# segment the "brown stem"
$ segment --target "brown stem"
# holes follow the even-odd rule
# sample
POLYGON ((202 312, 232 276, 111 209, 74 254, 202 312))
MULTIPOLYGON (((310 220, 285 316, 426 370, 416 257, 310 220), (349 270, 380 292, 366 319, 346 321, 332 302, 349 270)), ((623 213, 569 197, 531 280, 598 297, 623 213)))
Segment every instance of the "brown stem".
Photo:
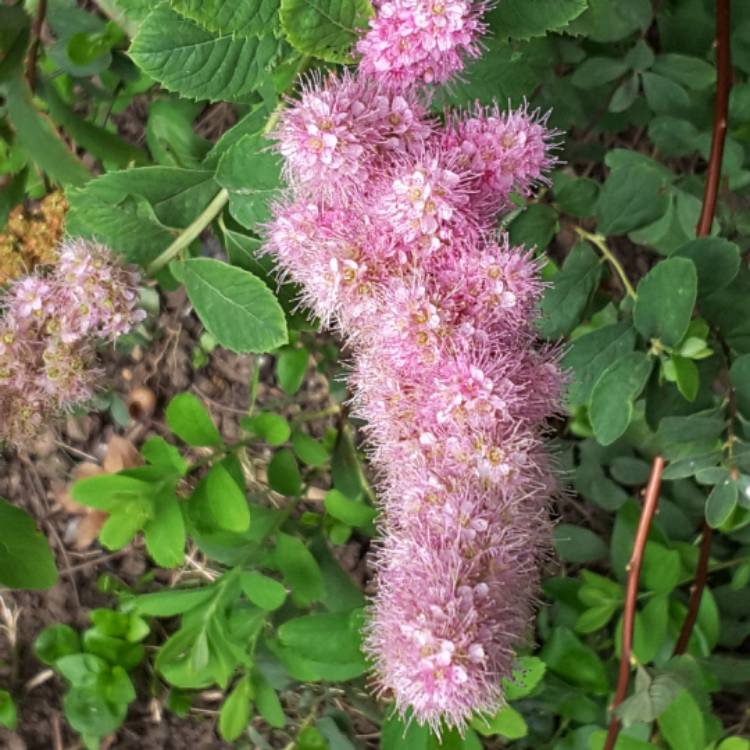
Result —
MULTIPOLYGON (((728 123, 729 96, 732 83, 732 74, 730 32, 730 0, 717 0, 716 39, 717 74, 717 92, 715 102, 711 149, 709 159, 701 215, 696 230, 697 237, 706 236, 710 233, 715 213, 720 183, 724 148, 728 123)), ((700 553, 693 585, 688 605, 688 611, 675 648, 674 654, 682 654, 687 649, 697 617, 707 579, 713 530, 705 521, 702 528, 702 537, 700 553)), ((729 418, 729 431, 730 451, 732 450, 734 413, 734 393, 730 395, 729 418)), ((725 347, 728 363, 729 357, 725 347)))
POLYGON ((695 579, 691 590, 687 614, 674 650, 674 655, 684 654, 687 649, 698 614, 704 588, 707 580, 713 530, 704 520, 702 531, 702 539, 699 558, 696 570, 695 579))
POLYGON ((32 26, 32 41, 28 52, 26 64, 26 79, 33 94, 36 87, 37 65, 37 60, 42 28, 46 16, 47 8, 47 0, 39 0, 37 8, 37 13, 32 26))
POLYGON ((696 230, 698 237, 709 235, 714 217, 720 182, 723 157, 728 121, 729 96, 732 80, 730 35, 730 0, 717 0, 716 39, 717 73, 717 92, 715 101, 712 139, 701 215, 696 230))
MULTIPOLYGON (((665 461, 660 455, 653 459, 651 473, 637 530, 632 554, 626 569, 628 574, 622 632, 622 643, 617 686, 612 705, 613 710, 622 703, 627 693, 631 666, 631 658, 634 626, 637 607, 637 600, 642 562, 653 518, 657 509, 662 475, 665 461)), ((613 750, 620 728, 620 722, 613 713, 609 727, 604 750, 613 750)))

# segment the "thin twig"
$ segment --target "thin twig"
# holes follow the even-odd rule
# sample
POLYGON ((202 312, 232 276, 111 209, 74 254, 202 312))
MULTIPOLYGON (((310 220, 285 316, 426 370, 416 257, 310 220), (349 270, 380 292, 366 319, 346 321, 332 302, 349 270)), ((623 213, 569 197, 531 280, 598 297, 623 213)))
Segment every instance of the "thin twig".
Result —
POLYGON ((31 91, 34 92, 36 87, 37 65, 37 61, 41 34, 47 10, 47 0, 39 0, 35 17, 31 32, 32 38, 26 61, 26 78, 31 91))
POLYGON ((601 235, 591 233, 581 227, 575 226, 574 228, 577 234, 583 239, 594 245, 602 254, 614 269, 621 281, 627 295, 633 299, 637 299, 637 294, 622 265, 618 259, 606 243, 606 238, 601 235))
MULTIPOLYGON (((656 456, 653 461, 651 473, 638 526, 632 554, 626 569, 628 574, 622 632, 622 643, 618 679, 615 695, 612 705, 613 710, 622 703, 627 693, 630 675, 633 635, 642 562, 653 518, 657 509, 662 475, 664 468, 664 459, 660 456, 656 456)), ((604 750, 613 750, 620 728, 619 719, 613 714, 609 727, 604 750)))
MULTIPOLYGON (((720 185, 724 148, 728 123, 729 96, 732 83, 731 47, 730 38, 731 23, 730 14, 730 0, 717 0, 716 36, 717 82, 712 139, 702 209, 696 232, 699 237, 709 235, 712 227, 720 185)), ((713 530, 705 521, 702 528, 702 542, 695 577, 695 582, 691 590, 687 614, 674 653, 681 654, 686 650, 696 621, 707 579, 713 530)), ((730 384, 729 423, 729 449, 731 457, 734 438, 734 421, 736 414, 735 396, 730 384)), ((725 346, 726 359, 729 365, 729 354, 725 346)))

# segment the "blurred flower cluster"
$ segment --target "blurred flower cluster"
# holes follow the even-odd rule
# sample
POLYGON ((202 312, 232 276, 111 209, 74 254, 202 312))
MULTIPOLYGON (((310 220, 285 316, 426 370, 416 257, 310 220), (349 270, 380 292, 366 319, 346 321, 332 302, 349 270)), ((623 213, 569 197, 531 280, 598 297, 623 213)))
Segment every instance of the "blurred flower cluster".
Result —
POLYGON ((63 243, 56 249, 56 264, 14 280, 2 299, 2 316, 0 320, 0 440, 19 447, 31 441, 51 419, 73 406, 90 399, 94 394, 97 382, 96 347, 99 342, 113 342, 143 319, 146 313, 137 309, 139 275, 120 264, 105 247, 92 242, 76 240, 63 243))
POLYGON ((10 211, 4 231, 0 235, 0 287, 19 277, 32 271, 36 266, 53 264, 57 257, 58 245, 62 237, 67 204, 64 195, 60 192, 51 192, 44 197, 34 209, 28 209, 23 205, 18 205, 10 211))
POLYGON ((352 378, 355 414, 366 420, 372 461, 379 474, 383 534, 375 555, 378 587, 365 640, 382 691, 395 699, 397 708, 436 730, 465 726, 475 711, 494 711, 502 701, 501 678, 511 674, 515 647, 523 641, 533 612, 540 561, 548 548, 549 532, 546 505, 555 485, 543 443, 544 422, 557 408, 562 382, 555 351, 538 345, 533 324, 541 290, 534 258, 496 231, 498 216, 510 207, 513 195, 529 195, 553 161, 550 151, 553 136, 537 113, 478 107, 437 120, 429 115, 427 83, 444 81, 478 52, 481 4, 427 0, 384 1, 358 48, 363 56, 358 72, 309 80, 281 116, 275 134, 290 186, 268 230, 267 250, 276 257, 281 273, 302 286, 304 302, 324 324, 335 324, 348 339, 354 360, 352 378))

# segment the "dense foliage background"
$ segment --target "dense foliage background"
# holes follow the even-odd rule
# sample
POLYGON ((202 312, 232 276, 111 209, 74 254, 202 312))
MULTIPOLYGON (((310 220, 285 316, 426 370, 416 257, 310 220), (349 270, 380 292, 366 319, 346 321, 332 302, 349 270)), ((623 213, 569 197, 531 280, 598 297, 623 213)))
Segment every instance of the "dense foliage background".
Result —
POLYGON ((357 433, 345 409, 344 352, 293 306, 294 288, 276 287, 267 259, 259 258, 260 228, 281 185, 278 160, 262 135, 300 72, 351 63, 350 47, 373 10, 367 0, 170 0, 44 1, 0 4, 0 285, 38 261, 46 237, 66 233, 99 239, 157 280, 143 292, 150 317, 108 357, 114 368, 172 344, 165 317, 176 296, 197 315, 185 381, 156 388, 114 377, 90 408, 133 441, 113 444, 105 473, 77 481, 61 504, 45 474, 36 502, 10 480, 16 467, 50 460, 38 445, 0 460, 8 502, 0 501, 0 584, 9 588, 48 588, 57 578, 53 557, 25 509, 46 529, 73 517, 93 522, 100 546, 150 560, 136 575, 113 574, 107 553, 73 571, 66 534, 48 534, 64 574, 57 587, 99 576, 100 595, 84 622, 75 610, 43 629, 25 632, 23 607, 46 605, 3 590, 4 663, 0 663, 0 741, 12 747, 119 747, 140 746, 133 717, 209 727, 201 746, 351 750, 503 747, 561 750, 603 749, 625 641, 624 669, 633 679, 614 716, 622 726, 617 750, 748 750, 750 746, 750 434, 750 271, 744 256, 750 224, 750 3, 733 0, 728 36, 720 32, 730 3, 697 0, 503 0, 489 13, 485 55, 470 65, 461 81, 435 94, 433 108, 498 102, 551 110, 550 124, 560 131, 559 165, 537 201, 518 207, 507 224, 513 242, 536 249, 549 284, 542 306, 540 336, 563 343, 569 378, 566 415, 552 436, 567 493, 554 507, 556 559, 549 563, 534 636, 520 656, 516 681, 506 684, 507 708, 439 741, 414 724, 405 726, 366 691, 367 667, 358 642, 369 578, 364 562, 378 515, 357 433), (41 741, 31 731, 37 677, 47 665, 57 677, 44 705, 63 712, 69 727, 41 741), (242 383, 231 391, 232 427, 200 393, 206 377, 227 377, 226 352, 242 383), (708 162, 730 83, 728 130, 722 159, 708 162), (707 183, 718 191, 715 217, 703 194, 707 183))

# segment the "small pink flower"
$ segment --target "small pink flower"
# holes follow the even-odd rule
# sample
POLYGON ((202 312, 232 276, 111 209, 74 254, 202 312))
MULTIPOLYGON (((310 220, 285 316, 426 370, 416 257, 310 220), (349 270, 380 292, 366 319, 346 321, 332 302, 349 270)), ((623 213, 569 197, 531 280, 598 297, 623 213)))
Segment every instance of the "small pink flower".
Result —
POLYGON ((360 69, 362 73, 384 81, 391 86, 407 88, 415 84, 443 83, 464 67, 465 58, 478 57, 480 52, 478 40, 486 28, 479 19, 486 8, 482 2, 473 3, 468 0, 388 0, 380 5, 376 17, 370 21, 370 29, 359 42, 357 48, 361 54, 360 69))

